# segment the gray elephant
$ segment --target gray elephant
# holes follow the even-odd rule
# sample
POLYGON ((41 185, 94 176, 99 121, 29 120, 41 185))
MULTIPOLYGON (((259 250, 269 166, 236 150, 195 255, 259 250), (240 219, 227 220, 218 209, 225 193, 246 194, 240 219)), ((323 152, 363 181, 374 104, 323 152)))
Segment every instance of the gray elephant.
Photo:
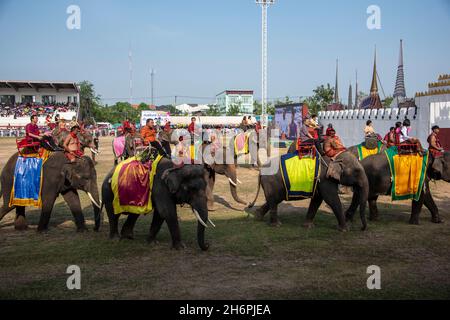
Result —
MULTIPOLYGON (((391 173, 388 160, 385 154, 378 154, 364 159, 361 163, 367 175, 369 182, 369 194, 368 198, 370 214, 368 219, 373 220, 378 219, 378 210, 376 202, 380 195, 390 195, 392 186, 391 173)), ((432 217, 432 222, 437 223, 443 222, 439 215, 439 211, 435 203, 429 188, 429 180, 432 179, 450 182, 450 155, 447 151, 442 158, 433 159, 430 157, 429 159, 427 175, 419 201, 412 200, 411 216, 409 222, 416 225, 419 225, 419 217, 423 204, 429 209, 432 217)), ((356 204, 353 199, 350 207, 346 213, 347 217, 351 217, 354 213, 356 204)))
MULTIPOLYGON (((323 157, 320 162, 321 168, 316 190, 312 197, 310 205, 307 214, 305 227, 312 227, 314 218, 323 200, 330 206, 338 221, 338 228, 341 232, 347 230, 346 220, 343 211, 342 205, 338 195, 338 185, 352 186, 354 190, 354 199, 360 208, 360 213, 362 224, 362 230, 366 230, 367 226, 364 213, 368 195, 369 185, 364 169, 357 159, 350 152, 342 152, 333 162, 327 157, 323 157)), ((261 185, 264 191, 266 201, 263 206, 257 209, 256 214, 256 219, 263 219, 264 215, 270 211, 270 221, 271 225, 276 226, 280 224, 278 219, 277 208, 279 204, 287 199, 286 191, 281 170, 277 170, 277 172, 271 175, 259 175, 258 190, 255 200, 249 207, 250 208, 256 203, 261 185)), ((271 163, 276 160, 272 158, 270 163, 275 169, 280 167, 271 163)))
MULTIPOLYGON (((189 204, 198 220, 197 235, 198 246, 205 251, 209 248, 209 244, 205 240, 205 230, 208 222, 214 226, 208 217, 206 190, 206 182, 204 179, 204 167, 201 165, 185 165, 178 168, 174 167, 173 162, 163 157, 157 167, 151 194, 151 200, 153 204, 153 218, 148 237, 148 242, 154 241, 164 221, 167 223, 171 235, 173 248, 178 249, 183 247, 181 240, 177 216, 177 204, 189 204)), ((115 214, 113 205, 114 195, 111 184, 114 169, 106 176, 102 186, 102 199, 108 215, 110 230, 110 239, 119 235, 118 226, 119 215, 115 214)), ((132 239, 134 227, 139 215, 133 214, 128 214, 128 217, 123 226, 120 234, 121 238, 125 238, 132 239)))
MULTIPOLYGON (((52 210, 56 199, 61 194, 72 212, 75 221, 76 227, 79 232, 86 230, 85 222, 79 197, 78 190, 86 192, 91 200, 94 208, 95 222, 95 230, 97 231, 100 225, 100 199, 97 184, 97 177, 94 163, 91 158, 85 156, 74 162, 69 162, 63 152, 53 152, 43 165, 43 178, 41 190, 42 204, 41 214, 37 231, 42 232, 47 230, 52 210)), ((27 226, 25 216, 25 207, 21 206, 9 206, 10 199, 16 163, 19 155, 16 152, 8 161, 2 171, 0 178, 1 185, 0 196, 3 196, 3 205, 0 211, 0 220, 9 212, 16 208, 16 218, 15 225, 16 229, 25 229, 27 226)))

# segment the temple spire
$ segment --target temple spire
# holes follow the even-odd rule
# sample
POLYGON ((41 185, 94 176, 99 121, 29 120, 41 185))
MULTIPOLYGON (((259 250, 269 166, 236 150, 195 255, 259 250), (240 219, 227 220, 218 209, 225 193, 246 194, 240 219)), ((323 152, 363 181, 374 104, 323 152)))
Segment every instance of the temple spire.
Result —
POLYGON ((336 61, 336 73, 335 88, 334 103, 338 104, 339 103, 340 103, 339 95, 338 78, 338 58, 336 61))
POLYGON ((352 96, 352 85, 350 81, 349 91, 348 98, 348 102, 347 109, 352 109, 353 105, 352 98, 353 94, 352 96))
POLYGON ((403 54, 403 44, 401 39, 400 42, 400 49, 399 62, 395 87, 394 93, 393 97, 398 99, 399 98, 406 98, 406 93, 404 81, 404 75, 403 54))
POLYGON ((374 62, 373 71, 372 82, 370 91, 371 95, 379 94, 378 93, 377 75, 376 58, 376 47, 375 49, 375 53, 374 62))
POLYGON ((359 104, 358 87, 358 72, 356 69, 356 77, 355 94, 355 104, 354 109, 358 109, 359 108, 359 104))

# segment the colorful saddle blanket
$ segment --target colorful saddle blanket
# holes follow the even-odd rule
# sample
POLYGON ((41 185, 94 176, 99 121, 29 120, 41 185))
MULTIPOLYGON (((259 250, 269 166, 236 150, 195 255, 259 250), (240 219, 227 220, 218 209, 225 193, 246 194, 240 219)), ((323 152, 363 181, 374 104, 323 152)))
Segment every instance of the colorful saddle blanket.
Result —
POLYGON ((280 167, 284 184, 286 190, 287 198, 286 200, 296 200, 304 198, 311 198, 314 194, 320 173, 320 157, 307 157, 299 158, 299 157, 297 152, 281 156, 280 167))
POLYGON ((249 153, 249 136, 250 134, 246 132, 245 132, 237 135, 234 139, 234 146, 235 150, 234 150, 236 155, 247 154, 249 153))
POLYGON ((116 137, 113 141, 114 155, 115 153, 116 157, 120 157, 123 155, 125 148, 125 136, 118 136, 120 137, 116 137))
POLYGON ((113 206, 115 214, 127 213, 140 214, 149 214, 152 210, 151 193, 157 166, 162 157, 159 154, 155 160, 147 164, 143 164, 138 157, 134 157, 130 158, 118 164, 112 176, 111 185, 114 195, 113 206))
POLYGON ((363 142, 362 144, 361 144, 357 146, 359 160, 361 161, 370 156, 375 155, 380 153, 383 145, 382 142, 378 141, 378 145, 377 148, 371 149, 366 148, 363 142))
POLYGON ((392 180, 392 188, 391 193, 393 201, 413 199, 417 201, 419 200, 425 179, 427 170, 429 153, 428 152, 423 156, 416 154, 399 155, 397 147, 390 147, 385 153, 389 162, 392 180))
POLYGON ((13 187, 11 191, 9 206, 33 206, 38 208, 42 208, 41 192, 43 177, 43 166, 50 155, 50 151, 44 150, 38 154, 29 154, 25 156, 19 156, 16 162, 13 181, 13 187))

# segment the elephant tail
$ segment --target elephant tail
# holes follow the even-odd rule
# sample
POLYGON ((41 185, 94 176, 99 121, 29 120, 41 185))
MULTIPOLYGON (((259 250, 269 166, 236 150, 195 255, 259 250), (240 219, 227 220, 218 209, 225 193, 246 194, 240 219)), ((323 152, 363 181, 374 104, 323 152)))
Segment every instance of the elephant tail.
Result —
POLYGON ((258 187, 255 199, 248 205, 246 209, 248 209, 253 208, 259 196, 260 191, 261 187, 261 172, 258 176, 258 187))

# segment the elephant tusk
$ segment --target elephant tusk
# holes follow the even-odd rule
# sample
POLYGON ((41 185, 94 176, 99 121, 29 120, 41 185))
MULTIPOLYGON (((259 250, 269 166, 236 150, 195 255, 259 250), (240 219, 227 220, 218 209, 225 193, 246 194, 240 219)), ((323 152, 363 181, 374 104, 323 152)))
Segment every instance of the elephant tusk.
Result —
POLYGON ((228 179, 230 183, 231 184, 235 187, 237 187, 237 184, 231 180, 231 178, 228 179))
POLYGON ((208 218, 208 222, 210 223, 213 228, 216 228, 215 224, 208 218))
POLYGON ((95 154, 96 154, 100 153, 96 150, 92 148, 90 148, 90 151, 95 154))
POLYGON ((206 228, 208 227, 206 223, 202 220, 197 210, 193 209, 193 211, 196 217, 199 222, 200 223, 206 228))
POLYGON ((237 183, 240 184, 242 184, 242 182, 238 179, 237 178, 237 183))
POLYGON ((87 192, 87 194, 90 199, 92 203, 100 209, 101 209, 101 205, 98 204, 94 199, 90 192, 87 192))

